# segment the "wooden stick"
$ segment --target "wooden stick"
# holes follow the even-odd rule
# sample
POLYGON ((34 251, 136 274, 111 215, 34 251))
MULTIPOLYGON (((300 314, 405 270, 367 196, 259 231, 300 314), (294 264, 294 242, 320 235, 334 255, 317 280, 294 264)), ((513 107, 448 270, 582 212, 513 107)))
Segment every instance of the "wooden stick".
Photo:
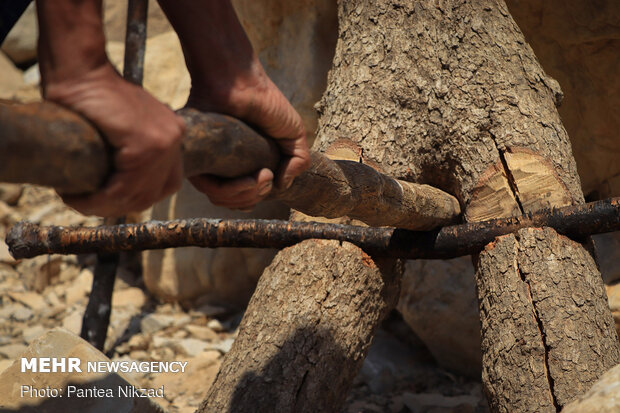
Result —
POLYGON ((578 238, 593 234, 620 230, 620 197, 605 200, 514 217, 444 227, 439 230, 424 232, 390 228, 378 228, 308 222, 298 222, 258 220, 191 219, 163 222, 153 221, 141 224, 92 227, 43 227, 27 222, 20 222, 9 231, 6 241, 14 258, 29 258, 43 254, 74 254, 98 252, 103 253, 190 246, 209 247, 238 247, 281 248, 293 245, 307 239, 331 239, 351 242, 374 255, 413 259, 444 259, 476 253, 498 236, 516 232, 520 229, 530 227, 553 227, 557 232, 578 238))
MULTIPOLYGON (((346 215, 374 226, 391 226, 417 230, 426 230, 452 223, 460 213, 460 206, 456 198, 436 188, 393 179, 361 163, 349 161, 333 161, 319 153, 313 153, 311 168, 296 179, 287 191, 275 191, 271 196, 308 215, 332 218, 346 215)), ((0 155, 0 182, 24 182, 53 187, 62 193, 71 194, 92 192, 102 185, 110 171, 110 150, 95 129, 87 122, 75 114, 51 103, 20 105, 8 105, 0 103, 0 155)), ((265 138, 243 123, 231 117, 187 109, 178 112, 185 119, 187 130, 184 146, 184 170, 187 177, 203 174, 210 174, 222 177, 236 177, 250 174, 264 167, 276 170, 280 156, 278 148, 272 139, 265 138)))

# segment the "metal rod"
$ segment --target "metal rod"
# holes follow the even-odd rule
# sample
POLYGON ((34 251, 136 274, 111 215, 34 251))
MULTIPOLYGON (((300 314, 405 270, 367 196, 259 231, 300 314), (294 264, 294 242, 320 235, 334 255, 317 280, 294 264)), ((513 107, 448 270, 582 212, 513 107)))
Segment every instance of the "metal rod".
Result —
MULTIPOLYGON (((80 336, 96 348, 103 352, 111 314, 111 304, 114 285, 120 257, 119 251, 111 253, 98 254, 93 276, 93 282, 87 306, 84 312, 80 336)), ((146 39, 146 23, 148 7, 148 0, 129 0, 128 7, 123 76, 126 80, 138 85, 142 85, 146 39)), ((109 225, 125 223, 124 217, 118 218, 105 218, 104 223, 109 225)))
POLYGON ((128 0, 128 9, 126 31, 125 48, 123 72, 123 77, 127 80, 137 85, 142 85, 144 69, 144 64, 146 41, 147 20, 148 8, 148 0, 128 0))
POLYGON ((550 210, 515 217, 449 226, 433 231, 412 231, 403 229, 366 227, 308 222, 296 222, 260 220, 189 219, 164 222, 153 221, 140 224, 94 227, 63 227, 53 226, 43 227, 27 222, 18 223, 10 230, 6 240, 12 255, 17 259, 52 253, 61 254, 76 254, 94 252, 117 252, 192 246, 217 248, 223 247, 283 248, 308 239, 331 239, 350 242, 357 245, 371 254, 412 259, 444 259, 477 253, 498 236, 516 232, 521 228, 550 226, 560 233, 579 239, 594 234, 620 230, 620 197, 550 210))

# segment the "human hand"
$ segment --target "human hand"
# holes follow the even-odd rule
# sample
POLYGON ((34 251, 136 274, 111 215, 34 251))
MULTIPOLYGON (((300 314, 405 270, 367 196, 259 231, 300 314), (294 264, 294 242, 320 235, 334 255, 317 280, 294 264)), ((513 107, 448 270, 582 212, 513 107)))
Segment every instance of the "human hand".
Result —
MULTIPOLYGON (((306 132, 300 116, 272 81, 268 78, 257 60, 249 75, 236 77, 229 84, 222 80, 219 87, 206 90, 194 86, 187 105, 200 110, 223 113, 236 117, 245 121, 276 140, 284 158, 275 174, 275 185, 281 189, 289 188, 295 177, 308 168, 310 163, 310 156, 306 140, 306 132)), ((268 169, 262 169, 251 176, 232 179, 224 179, 208 175, 202 175, 189 178, 190 182, 200 191, 206 194, 215 205, 242 210, 250 210, 269 194, 274 184, 274 173, 268 169)))
POLYGON ((192 89, 187 106, 204 111, 212 111, 230 115, 245 121, 276 140, 284 157, 277 171, 260 170, 252 176, 226 180, 206 175, 189 178, 196 188, 207 195, 214 204, 235 209, 247 210, 266 197, 274 185, 280 188, 287 188, 296 176, 309 167, 310 156, 306 141, 306 133, 300 116, 266 74, 236 15, 230 0, 159 0, 161 6, 179 36, 192 80, 192 89))
POLYGON ((184 132, 184 124, 181 118, 141 88, 123 80, 111 65, 107 63, 89 71, 78 78, 44 84, 45 98, 80 113, 92 122, 105 136, 108 142, 114 149, 114 170, 104 187, 94 194, 86 196, 63 196, 63 201, 83 214, 105 216, 119 216, 132 212, 142 211, 157 201, 175 192, 180 187, 182 179, 181 142, 184 132))

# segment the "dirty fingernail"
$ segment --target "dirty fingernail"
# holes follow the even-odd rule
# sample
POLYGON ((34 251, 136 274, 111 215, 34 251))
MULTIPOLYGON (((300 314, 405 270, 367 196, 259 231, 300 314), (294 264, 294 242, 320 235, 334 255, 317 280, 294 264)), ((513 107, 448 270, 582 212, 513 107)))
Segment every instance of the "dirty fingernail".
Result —
POLYGON ((268 194, 271 190, 273 185, 272 182, 273 181, 270 181, 266 183, 259 189, 258 194, 260 196, 264 196, 268 194))

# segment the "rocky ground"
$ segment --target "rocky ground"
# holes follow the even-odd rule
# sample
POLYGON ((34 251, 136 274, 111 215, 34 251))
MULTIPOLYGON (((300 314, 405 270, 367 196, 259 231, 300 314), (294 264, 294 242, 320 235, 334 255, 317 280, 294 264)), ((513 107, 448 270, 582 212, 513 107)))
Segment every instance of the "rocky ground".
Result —
MULTIPOLYGON (((105 348, 106 353, 112 360, 188 361, 187 374, 162 373, 131 376, 142 387, 166 387, 165 398, 157 401, 170 412, 193 412, 205 395, 219 368, 222 359, 233 343, 242 314, 230 313, 226 309, 196 302, 189 308, 156 301, 144 288, 139 272, 139 267, 127 261, 119 270, 112 301, 112 315, 105 348)), ((395 413, 418 412, 484 412, 488 410, 478 381, 456 376, 437 366, 425 348, 395 313, 377 334, 369 355, 348 398, 344 412, 391 412, 395 413)), ((0 371, 11 365, 28 344, 51 328, 61 326, 78 335, 91 286, 95 259, 94 255, 76 256, 43 256, 27 260, 15 261, 10 257, 6 244, 0 243, 0 371)), ((0 236, 2 240, 11 224, 23 219, 43 224, 66 225, 95 225, 100 221, 96 218, 82 216, 65 207, 53 191, 37 187, 2 184, 0 188, 0 236)))

